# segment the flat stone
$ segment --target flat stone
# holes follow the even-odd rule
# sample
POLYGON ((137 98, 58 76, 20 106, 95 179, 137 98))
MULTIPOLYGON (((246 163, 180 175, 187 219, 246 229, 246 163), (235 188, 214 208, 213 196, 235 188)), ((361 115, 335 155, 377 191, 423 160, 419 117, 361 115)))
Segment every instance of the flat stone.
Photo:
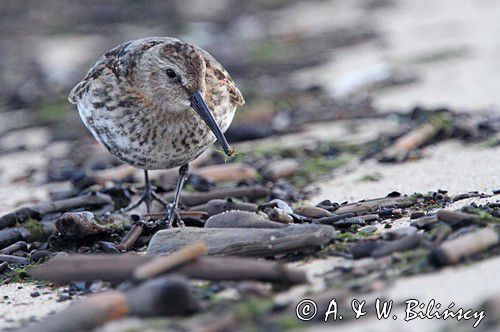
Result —
POLYGON ((328 217, 332 215, 330 212, 322 208, 310 206, 303 206, 295 209, 294 210, 295 213, 308 218, 316 219, 326 217, 328 217))
POLYGON ((282 223, 272 221, 256 213, 245 211, 234 210, 218 214, 213 216, 208 219, 205 224, 205 228, 280 228, 288 226, 282 223))
POLYGON ((339 234, 331 226, 312 224, 287 226, 281 229, 231 228, 199 228, 191 227, 170 229, 157 232, 150 241, 147 251, 148 254, 163 254, 170 253, 194 242, 203 241, 208 246, 208 255, 235 255, 264 257, 315 248, 328 243, 339 234))

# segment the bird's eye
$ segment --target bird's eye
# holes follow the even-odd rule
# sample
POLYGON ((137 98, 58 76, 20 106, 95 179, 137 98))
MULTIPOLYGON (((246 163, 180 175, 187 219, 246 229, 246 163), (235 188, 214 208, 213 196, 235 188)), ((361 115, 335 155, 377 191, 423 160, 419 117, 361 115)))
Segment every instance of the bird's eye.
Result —
POLYGON ((166 72, 167 76, 171 78, 173 78, 177 76, 175 72, 176 71, 174 71, 171 69, 167 69, 166 72))

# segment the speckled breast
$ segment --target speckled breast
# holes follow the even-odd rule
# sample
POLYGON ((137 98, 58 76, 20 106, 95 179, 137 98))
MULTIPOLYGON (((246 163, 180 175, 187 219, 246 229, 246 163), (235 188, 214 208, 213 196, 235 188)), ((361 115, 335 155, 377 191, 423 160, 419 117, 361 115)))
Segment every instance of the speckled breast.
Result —
MULTIPOLYGON (((78 102, 78 110, 84 123, 98 141, 102 143, 110 152, 125 162, 139 168, 146 169, 166 169, 181 166, 193 160, 215 142, 216 138, 205 123, 199 118, 195 111, 189 108, 181 112, 165 112, 144 108, 132 109, 122 106, 109 107, 109 105, 92 103, 85 97, 78 102)), ((236 106, 225 109, 216 108, 213 113, 216 120, 223 132, 227 130, 233 118, 236 106)))

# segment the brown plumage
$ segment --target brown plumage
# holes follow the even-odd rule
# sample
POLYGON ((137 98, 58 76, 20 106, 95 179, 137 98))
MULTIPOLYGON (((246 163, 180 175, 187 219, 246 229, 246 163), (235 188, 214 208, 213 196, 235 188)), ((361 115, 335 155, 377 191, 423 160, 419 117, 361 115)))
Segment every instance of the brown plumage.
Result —
POLYGON ((227 72, 209 53, 191 44, 185 43, 173 38, 158 37, 141 39, 125 43, 111 50, 101 57, 84 78, 70 93, 69 100, 77 105, 83 121, 96 138, 111 152, 126 162, 140 168, 149 169, 164 169, 180 166, 194 159, 210 145, 214 142, 215 138, 206 124, 198 117, 190 105, 190 93, 200 90, 216 121, 223 132, 228 128, 232 120, 236 107, 244 104, 244 99, 227 72), (165 72, 168 68, 176 73, 176 78, 169 78, 165 72))
POLYGON ((237 106, 244 104, 244 99, 227 72, 208 52, 194 45, 170 37, 152 37, 126 42, 105 53, 90 70, 81 82, 74 87, 69 96, 69 101, 77 105, 82 120, 97 140, 103 144, 110 152, 129 164, 146 170, 171 168, 184 165, 193 160, 218 139, 228 155, 230 150, 222 133, 226 131, 232 120, 237 106))

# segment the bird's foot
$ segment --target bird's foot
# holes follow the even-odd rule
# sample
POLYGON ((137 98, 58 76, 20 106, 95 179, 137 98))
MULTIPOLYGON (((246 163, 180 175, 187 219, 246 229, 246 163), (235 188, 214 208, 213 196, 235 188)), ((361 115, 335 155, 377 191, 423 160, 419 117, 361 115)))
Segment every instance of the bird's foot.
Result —
POLYGON ((145 189, 141 195, 141 197, 136 202, 132 203, 126 207, 121 209, 116 212, 121 213, 129 212, 144 203, 146 204, 147 212, 149 213, 152 200, 153 201, 160 203, 165 209, 169 204, 164 200, 156 193, 154 187, 149 190, 145 189))
POLYGON ((153 200, 159 203, 165 208, 167 208, 169 205, 161 196, 157 194, 155 190, 153 189, 151 192, 151 196, 153 200))
POLYGON ((186 226, 185 225, 180 216, 178 209, 173 206, 170 206, 164 218, 164 221, 167 229, 173 227, 174 223, 175 222, 177 226, 182 228, 186 226))

